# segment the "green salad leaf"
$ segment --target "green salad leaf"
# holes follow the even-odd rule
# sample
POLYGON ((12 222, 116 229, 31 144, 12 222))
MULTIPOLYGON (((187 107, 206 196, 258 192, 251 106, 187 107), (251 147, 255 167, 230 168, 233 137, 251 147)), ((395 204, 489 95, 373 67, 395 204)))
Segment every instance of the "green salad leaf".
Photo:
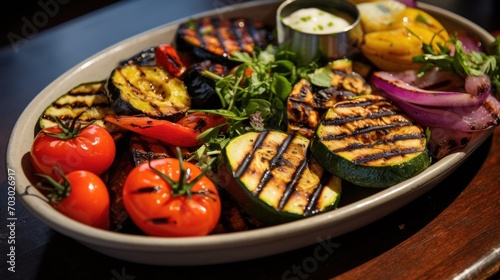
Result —
POLYGON ((272 45, 262 50, 258 49, 253 56, 245 52, 234 52, 230 59, 240 63, 230 74, 223 77, 205 70, 204 74, 216 80, 215 89, 223 107, 219 109, 198 109, 190 111, 200 111, 222 115, 226 118, 227 124, 206 130, 198 138, 205 143, 197 151, 194 156, 198 162, 202 162, 201 167, 205 169, 210 169, 216 155, 221 151, 230 139, 250 131, 261 131, 267 129, 276 129, 285 130, 286 99, 292 90, 293 84, 299 79, 308 75, 315 66, 297 68, 295 62, 295 54, 272 45))
POLYGON ((422 63, 423 67, 419 70, 419 75, 421 75, 430 68, 437 67, 443 70, 452 72, 463 78, 470 76, 479 76, 485 74, 489 76, 492 84, 494 94, 500 100, 500 37, 497 37, 491 45, 487 49, 490 54, 480 51, 466 49, 460 40, 454 36, 449 39, 453 49, 440 44, 437 51, 432 48, 432 43, 423 47, 424 54, 413 57, 413 62, 422 63))

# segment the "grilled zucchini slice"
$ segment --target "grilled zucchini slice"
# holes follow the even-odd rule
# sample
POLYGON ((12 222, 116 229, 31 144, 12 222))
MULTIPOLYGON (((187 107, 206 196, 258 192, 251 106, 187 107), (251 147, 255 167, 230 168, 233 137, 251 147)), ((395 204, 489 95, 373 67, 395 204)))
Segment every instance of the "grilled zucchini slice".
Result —
POLYGON ((104 89, 104 81, 96 81, 87 83, 80 84, 58 98, 48 106, 40 116, 38 124, 41 129, 52 126, 58 125, 53 118, 58 118, 63 122, 70 122, 78 117, 81 123, 86 123, 93 122, 107 129, 116 139, 120 133, 121 129, 103 120, 106 115, 114 115, 115 113, 111 105, 104 89))
POLYGON ((341 187, 341 179, 330 174, 312 157, 308 151, 310 140, 297 134, 291 134, 280 131, 271 130, 259 132, 249 132, 232 139, 225 147, 219 159, 218 177, 222 185, 248 214, 267 224, 276 224, 299 219, 336 208, 340 199, 341 187))
POLYGON ((164 118, 174 116, 185 112, 191 107, 191 99, 182 80, 173 76, 161 67, 155 66, 142 66, 131 64, 115 68, 112 73, 106 84, 107 93, 113 108, 117 114, 125 115, 142 114, 155 118, 164 118))
POLYGON ((431 161, 427 148, 427 140, 423 129, 385 98, 375 95, 368 95, 340 102, 328 110, 317 129, 311 144, 311 149, 314 156, 327 170, 351 183, 365 187, 385 188, 405 180, 419 173, 428 167, 431 161))

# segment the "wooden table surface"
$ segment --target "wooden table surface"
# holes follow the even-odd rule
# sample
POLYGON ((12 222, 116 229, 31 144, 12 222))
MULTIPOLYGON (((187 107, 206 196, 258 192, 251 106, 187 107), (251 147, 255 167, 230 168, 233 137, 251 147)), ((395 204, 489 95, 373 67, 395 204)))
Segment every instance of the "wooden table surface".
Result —
MULTIPOLYGON (((208 276, 212 279, 464 279, 497 279, 500 268, 500 128, 496 127, 494 132, 457 170, 431 190, 397 211, 358 230, 336 237, 331 241, 340 245, 325 259, 312 261, 317 245, 265 258, 221 265, 186 267, 168 267, 141 265, 111 258, 96 252, 50 229, 17 204, 16 251, 15 272, 7 271, 6 261, 8 233, 4 224, 0 230, 0 279, 201 279, 208 276)), ((54 79, 76 64, 97 52, 128 37, 174 20, 225 5, 236 4, 243 1, 200 1, 195 3, 181 0, 173 6, 166 1, 122 1, 41 32, 33 32, 22 44, 5 46, 0 49, 0 87, 1 151, 5 153, 8 136, 18 117, 31 99, 54 79)), ((436 3, 476 22, 488 30, 500 29, 496 18, 497 0, 483 1, 475 6, 465 0, 436 3)), ((5 172, 0 175, 0 214, 2 223, 6 222, 7 182, 5 172)), ((25 17, 32 20, 35 14, 29 13, 25 17)), ((65 5, 54 2, 63 10, 65 5)), ((5 171, 5 161, 0 163, 5 171)))

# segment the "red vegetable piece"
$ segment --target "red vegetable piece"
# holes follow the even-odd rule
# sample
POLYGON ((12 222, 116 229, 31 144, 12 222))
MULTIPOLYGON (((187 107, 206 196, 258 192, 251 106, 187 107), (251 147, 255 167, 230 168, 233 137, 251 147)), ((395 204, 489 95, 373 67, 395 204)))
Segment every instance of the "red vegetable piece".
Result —
POLYGON ((177 77, 181 76, 185 72, 187 68, 177 52, 177 51, 172 45, 168 44, 162 44, 157 46, 155 51, 156 63, 159 66, 161 66, 167 70, 168 72, 177 77))
POLYGON ((417 83, 425 84, 425 88, 432 87, 436 83, 440 82, 440 76, 448 74, 437 71, 431 71, 426 74, 424 78, 417 79, 416 71, 408 71, 396 73, 380 71, 373 73, 371 79, 373 83, 387 94, 389 98, 396 98, 409 103, 428 106, 449 107, 480 106, 490 94, 491 90, 491 83, 488 77, 484 77, 473 79, 465 79, 465 87, 471 92, 467 92, 464 88, 453 87, 446 90, 427 90, 422 87, 414 86, 417 83))
POLYGON ((180 147, 194 147, 199 145, 202 143, 197 138, 202 132, 209 128, 216 126, 225 122, 225 118, 220 116, 206 113, 195 113, 186 116, 177 123, 166 120, 161 120, 143 116, 127 116, 109 115, 105 117, 105 120, 118 126, 145 136, 157 139, 167 144, 180 147))
POLYGON ((209 128, 217 126, 225 123, 226 121, 225 117, 216 114, 212 114, 201 112, 194 112, 196 113, 189 114, 184 117, 177 122, 177 124, 194 129, 196 131, 202 132, 209 128))

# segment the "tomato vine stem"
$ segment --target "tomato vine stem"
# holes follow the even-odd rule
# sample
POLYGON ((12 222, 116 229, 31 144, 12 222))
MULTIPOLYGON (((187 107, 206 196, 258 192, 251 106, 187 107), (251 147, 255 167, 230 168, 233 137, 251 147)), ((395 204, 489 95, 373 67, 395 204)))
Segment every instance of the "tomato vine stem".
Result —
POLYGON ((177 154, 179 163, 179 179, 177 182, 162 172, 158 170, 151 165, 151 161, 148 161, 149 167, 172 187, 171 196, 181 196, 186 195, 190 199, 193 194, 203 195, 209 197, 211 197, 204 190, 193 192, 192 191, 193 186, 197 184, 199 180, 203 178, 206 174, 206 171, 204 171, 192 180, 188 181, 191 176, 190 173, 190 169, 186 169, 183 163, 184 162, 182 157, 180 148, 176 147, 177 154))

